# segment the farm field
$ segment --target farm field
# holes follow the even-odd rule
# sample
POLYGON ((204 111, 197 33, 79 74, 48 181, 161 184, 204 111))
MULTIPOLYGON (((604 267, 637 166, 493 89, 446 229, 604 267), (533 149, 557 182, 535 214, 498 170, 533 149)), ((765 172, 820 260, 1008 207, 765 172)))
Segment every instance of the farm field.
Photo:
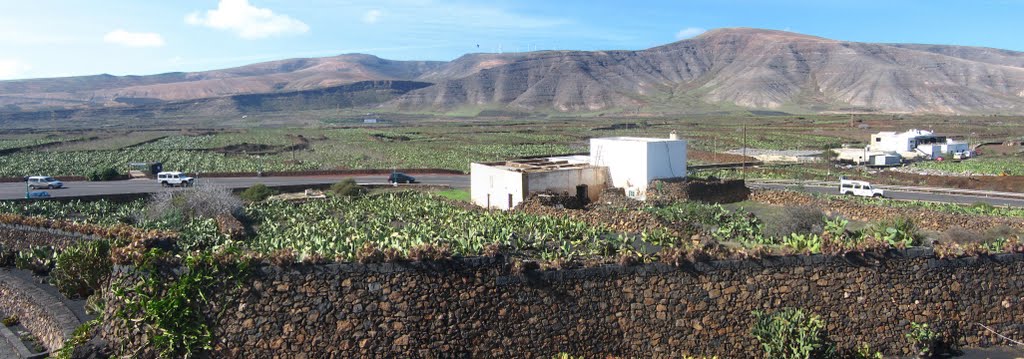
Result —
MULTIPOLYGON (((53 142, 52 146, 0 155, 0 178, 40 174, 60 176, 82 175, 96 168, 110 167, 124 173, 129 162, 163 162, 166 169, 190 172, 239 172, 385 168, 436 168, 468 171, 470 161, 493 161, 517 157, 565 154, 586 152, 589 137, 644 136, 666 137, 673 129, 688 141, 693 154, 691 165, 736 160, 737 156, 720 154, 743 146, 776 150, 816 150, 843 145, 862 146, 872 132, 913 128, 930 128, 939 133, 969 137, 973 142, 1017 140, 1024 136, 1024 118, 909 117, 902 119, 885 116, 782 116, 750 117, 724 115, 681 118, 608 119, 593 118, 501 119, 468 119, 464 121, 442 118, 408 119, 380 124, 330 127, 166 131, 92 132, 45 132, 17 135, 0 133, 0 147, 15 148, 53 142), (85 140, 67 143, 57 143, 77 137, 85 140)), ((1021 158, 1008 154, 993 154, 994 158, 981 158, 960 163, 927 163, 921 167, 990 174, 1007 170, 1007 174, 1019 174, 1020 166, 1012 166, 1021 158)), ((745 176, 771 178, 776 177, 818 179, 832 178, 843 170, 811 166, 749 170, 745 176)), ((725 171, 709 175, 733 177, 725 171)))
POLYGON ((758 254, 818 253, 867 245, 899 247, 929 245, 976 246, 999 252, 1005 243, 1019 239, 1024 211, 1009 208, 861 199, 833 196, 816 196, 784 191, 756 191, 749 201, 725 206, 686 201, 662 200, 647 203, 634 201, 610 192, 598 203, 583 209, 556 208, 531 200, 512 211, 486 211, 439 192, 387 191, 354 197, 335 195, 326 199, 291 202, 271 200, 230 205, 225 191, 202 187, 172 194, 181 198, 162 203, 158 198, 119 204, 105 201, 87 202, 0 202, 0 213, 51 218, 104 227, 123 225, 178 233, 177 246, 187 252, 233 248, 266 256, 288 253, 300 261, 356 262, 375 252, 390 258, 415 258, 429 251, 459 256, 476 256, 500 250, 505 254, 558 266, 587 261, 614 262, 624 255, 654 261, 665 248, 727 257, 758 254), (233 238, 218 229, 218 216, 231 213, 243 219, 251 234, 233 238))

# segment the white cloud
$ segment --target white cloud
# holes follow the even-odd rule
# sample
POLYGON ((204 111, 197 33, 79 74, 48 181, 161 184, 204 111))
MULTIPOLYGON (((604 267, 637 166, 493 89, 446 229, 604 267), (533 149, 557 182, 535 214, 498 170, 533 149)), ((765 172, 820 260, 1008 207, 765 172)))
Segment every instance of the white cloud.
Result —
POLYGON ((258 39, 281 35, 300 34, 309 32, 309 26, 303 22, 286 15, 276 14, 270 9, 252 6, 247 0, 220 0, 217 9, 208 10, 203 14, 196 12, 186 15, 185 22, 191 25, 204 26, 215 29, 233 31, 243 38, 248 39, 258 39))
POLYGON ((131 47, 162 47, 165 43, 163 38, 159 33, 143 32, 129 32, 122 29, 118 29, 108 33, 104 36, 103 40, 108 43, 131 47))
POLYGON ((707 31, 706 29, 697 27, 690 27, 683 29, 676 33, 675 37, 679 40, 686 39, 699 35, 707 31))
POLYGON ((377 23, 382 15, 382 11, 374 9, 366 12, 363 17, 363 22, 369 24, 373 24, 377 23))
POLYGON ((30 69, 31 69, 31 66, 20 61, 15 59, 0 59, 0 79, 10 79, 18 77, 30 69))

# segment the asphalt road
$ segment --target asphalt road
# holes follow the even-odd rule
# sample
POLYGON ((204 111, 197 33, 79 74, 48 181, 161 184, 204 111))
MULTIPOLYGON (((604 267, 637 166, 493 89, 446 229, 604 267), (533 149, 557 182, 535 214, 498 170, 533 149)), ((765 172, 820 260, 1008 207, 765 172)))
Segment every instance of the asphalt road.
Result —
MULTIPOLYGON (((981 202, 996 205, 1024 207, 1024 199, 1016 199, 989 197, 985 197, 966 195, 942 194, 895 191, 887 189, 883 186, 878 186, 878 188, 884 189, 886 198, 901 200, 911 200, 966 204, 972 204, 981 202)), ((761 183, 748 183, 748 187, 755 188, 778 189, 787 189, 811 193, 838 194, 838 186, 824 187, 807 185, 801 186, 761 183)))
MULTIPOLYGON (((356 176, 250 177, 226 178, 197 178, 197 185, 203 183, 209 183, 230 188, 246 188, 258 183, 271 186, 314 185, 335 183, 347 178, 355 179, 359 184, 386 184, 388 175, 356 176)), ((65 182, 65 188, 60 189, 46 190, 52 197, 69 197, 103 195, 135 193, 151 193, 165 190, 154 180, 136 179, 132 180, 101 182, 65 182)), ((440 175, 414 174, 418 184, 435 185, 445 185, 457 188, 470 188, 470 176, 462 175, 440 175)), ((22 181, 17 183, 0 183, 0 200, 25 198, 25 185, 22 181)))
MULTIPOLYGON (((328 184, 335 183, 346 178, 353 178, 360 184, 386 184, 388 175, 373 175, 369 176, 327 176, 263 177, 213 178, 200 178, 196 181, 216 184, 229 188, 246 188, 254 184, 260 183, 270 186, 292 186, 328 184)), ((47 190, 52 197, 64 197, 87 196, 132 193, 151 193, 166 190, 153 180, 135 180, 100 182, 66 182, 64 189, 47 190)), ((894 199, 970 204, 981 202, 997 205, 1024 207, 1024 199, 1015 199, 945 194, 921 193, 887 190, 886 197, 894 199)), ((470 177, 466 175, 439 175, 418 174, 414 176, 420 184, 450 186, 454 188, 470 188, 470 177)), ((788 189, 816 193, 838 194, 836 187, 824 187, 807 185, 801 186, 760 183, 748 183, 753 188, 788 189)), ((25 183, 0 183, 0 200, 25 198, 25 183)))

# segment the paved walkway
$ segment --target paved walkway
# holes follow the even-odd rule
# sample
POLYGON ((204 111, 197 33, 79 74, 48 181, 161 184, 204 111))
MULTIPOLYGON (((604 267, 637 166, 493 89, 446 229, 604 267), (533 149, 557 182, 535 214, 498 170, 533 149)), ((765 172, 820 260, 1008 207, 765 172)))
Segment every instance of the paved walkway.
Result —
POLYGON ((9 342, 0 336, 0 358, 17 358, 19 357, 15 348, 8 343, 9 342))

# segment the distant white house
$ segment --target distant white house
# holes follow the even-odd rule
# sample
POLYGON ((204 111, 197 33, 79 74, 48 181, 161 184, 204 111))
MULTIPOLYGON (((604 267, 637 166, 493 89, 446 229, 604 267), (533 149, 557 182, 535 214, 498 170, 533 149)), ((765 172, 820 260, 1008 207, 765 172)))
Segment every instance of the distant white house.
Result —
POLYGON ((511 209, 534 193, 564 193, 595 201, 604 189, 610 187, 623 188, 628 196, 643 200, 646 196, 647 187, 652 180, 686 176, 686 141, 677 138, 667 138, 614 137, 590 139, 590 155, 580 155, 510 160, 501 162, 471 163, 471 198, 474 203, 485 208, 511 209))
POLYGON ((365 118, 363 121, 364 124, 375 124, 379 122, 380 121, 376 118, 365 118))
POLYGON ((958 141, 942 136, 938 136, 930 131, 913 129, 905 132, 880 132, 872 135, 868 151, 880 152, 894 152, 906 159, 922 158, 933 159, 950 155, 970 153, 967 142, 958 141))

